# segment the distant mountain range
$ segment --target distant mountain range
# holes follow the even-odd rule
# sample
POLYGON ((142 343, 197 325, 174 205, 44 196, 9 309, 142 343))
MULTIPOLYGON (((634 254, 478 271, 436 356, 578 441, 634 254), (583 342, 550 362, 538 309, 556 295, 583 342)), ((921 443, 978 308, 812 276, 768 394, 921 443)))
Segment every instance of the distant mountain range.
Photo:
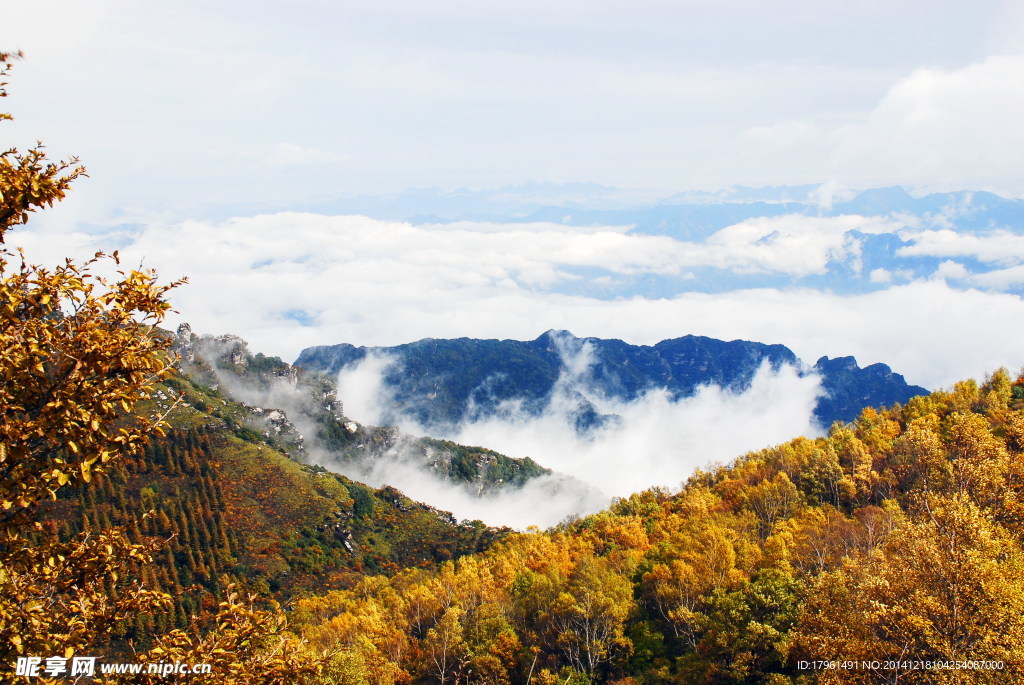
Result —
POLYGON ((1024 226, 1024 201, 981 191, 964 190, 915 196, 898 186, 836 192, 816 184, 752 188, 740 186, 717 192, 683 192, 664 197, 596 184, 531 183, 488 190, 415 188, 390 196, 346 196, 312 205, 307 210, 330 214, 358 213, 382 219, 404 220, 415 224, 460 221, 530 222, 547 221, 577 226, 604 225, 633 225, 634 231, 696 240, 727 226, 749 218, 795 214, 819 216, 859 215, 868 216, 910 216, 942 220, 942 224, 969 231, 1024 226))
POLYGON ((533 341, 460 339, 450 340, 427 339, 393 347, 357 347, 347 344, 306 348, 294 365, 308 370, 336 374, 376 354, 390 360, 380 380, 390 399, 387 420, 411 419, 423 426, 446 429, 468 420, 477 420, 496 414, 511 401, 522 410, 535 415, 543 411, 556 391, 566 392, 566 373, 575 377, 568 389, 577 405, 572 417, 581 432, 616 418, 600 414, 588 397, 596 396, 631 401, 654 389, 666 389, 674 400, 694 395, 700 386, 715 385, 738 393, 749 388, 755 374, 765 363, 775 370, 789 364, 804 373, 820 373, 825 394, 818 400, 813 416, 822 427, 853 420, 863 408, 892 405, 929 392, 924 388, 910 385, 883 363, 860 368, 853 357, 821 358, 811 368, 785 346, 738 340, 728 342, 694 335, 663 341, 653 346, 632 345, 619 340, 577 338, 568 332, 548 331, 533 341))

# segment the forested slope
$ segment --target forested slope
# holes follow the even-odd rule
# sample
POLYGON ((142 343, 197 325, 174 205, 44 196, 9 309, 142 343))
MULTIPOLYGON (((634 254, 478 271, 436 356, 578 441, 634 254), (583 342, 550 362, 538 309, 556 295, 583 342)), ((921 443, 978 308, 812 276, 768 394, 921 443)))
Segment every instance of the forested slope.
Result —
POLYGON ((457 522, 450 514, 412 501, 391 486, 375 489, 317 467, 298 463, 239 421, 249 409, 180 376, 159 387, 148 408, 159 410, 174 395, 183 397, 169 414, 170 427, 165 436, 156 436, 137 457, 119 460, 105 473, 75 487, 60 489, 57 500, 43 503, 39 516, 45 527, 37 535, 40 540, 53 536, 63 542, 110 529, 123 530, 132 544, 160 543, 155 562, 142 571, 141 583, 150 590, 169 593, 173 600, 172 611, 152 614, 144 612, 114 625, 107 636, 115 647, 128 639, 143 647, 169 628, 188 626, 193 619, 208 621, 229 584, 258 594, 261 602, 286 602, 297 593, 352 586, 366 574, 391 574, 400 569, 428 566, 482 549, 509 531, 489 528, 478 522, 457 522))
POLYGON ((553 530, 510 536, 482 554, 444 563, 439 571, 409 570, 389 578, 369 577, 355 588, 301 600, 295 615, 312 646, 333 649, 333 682, 366 683, 997 683, 1019 682, 1024 675, 1024 410, 1024 377, 1014 381, 1001 370, 980 386, 971 380, 886 411, 866 410, 853 425, 836 424, 825 438, 796 440, 738 458, 733 464, 695 474, 680 492, 647 491, 617 502, 610 510, 553 530))

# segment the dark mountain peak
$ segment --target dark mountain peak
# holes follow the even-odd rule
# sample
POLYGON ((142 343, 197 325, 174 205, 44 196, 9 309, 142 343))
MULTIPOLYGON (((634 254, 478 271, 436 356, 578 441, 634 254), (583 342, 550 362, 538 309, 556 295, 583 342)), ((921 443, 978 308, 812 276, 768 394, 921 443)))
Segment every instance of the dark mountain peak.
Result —
POLYGON ((822 376, 822 386, 828 393, 819 400, 816 412, 826 426, 830 417, 849 422, 866 406, 886 406, 898 403, 904 403, 913 396, 927 394, 927 390, 923 387, 908 385, 902 375, 893 372, 889 366, 883 363, 875 363, 860 369, 854 356, 832 358, 824 357, 818 360, 814 367, 822 376))
POLYGON ((905 380, 902 375, 894 373, 888 364, 878 362, 864 367, 859 367, 856 358, 852 356, 837 357, 831 359, 824 355, 816 363, 814 368, 821 372, 833 374, 840 373, 858 373, 878 377, 905 380))
POLYGON ((294 366, 302 368, 309 367, 318 367, 325 364, 330 367, 339 369, 349 364, 357 362, 365 358, 367 350, 363 347, 356 347, 346 342, 333 345, 316 346, 304 349, 294 363, 294 366), (313 360, 317 360, 313 365, 309 364, 313 360))
POLYGON ((893 374, 891 367, 883 363, 875 363, 863 368, 863 372, 884 376, 894 375, 901 379, 904 377, 899 374, 893 374))
POLYGON ((550 329, 542 334, 533 342, 547 342, 557 340, 580 340, 572 332, 562 329, 550 329))
POLYGON ((798 364, 799 360, 793 352, 782 344, 768 344, 737 339, 730 342, 704 336, 687 335, 682 337, 661 341, 652 348, 660 354, 673 356, 677 358, 684 356, 722 357, 734 361, 740 358, 767 358, 775 369, 782 364, 798 364))
POLYGON ((853 370, 858 368, 857 359, 853 356, 849 356, 830 358, 827 356, 822 356, 814 365, 817 370, 835 372, 853 370))

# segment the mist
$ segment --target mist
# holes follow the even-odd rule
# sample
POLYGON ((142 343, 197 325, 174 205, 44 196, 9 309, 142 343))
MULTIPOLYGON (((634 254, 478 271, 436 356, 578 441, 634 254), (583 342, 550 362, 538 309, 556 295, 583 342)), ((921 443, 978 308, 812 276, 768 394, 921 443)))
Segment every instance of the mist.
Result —
POLYGON ((422 465, 405 458, 400 447, 387 452, 378 460, 344 463, 321 461, 320 465, 376 488, 388 485, 395 487, 411 499, 451 513, 461 520, 479 520, 490 526, 506 526, 523 531, 530 527, 548 528, 572 517, 596 512, 608 506, 611 500, 608 495, 585 482, 562 473, 554 473, 532 479, 520 488, 507 488, 478 495, 469 488, 438 477, 422 465))
MULTIPOLYGON (((394 445, 380 454, 367 450, 357 458, 341 455, 322 444, 318 437, 318 426, 310 413, 317 410, 318 398, 311 396, 309 388, 290 375, 268 378, 248 378, 223 370, 216 361, 230 357, 234 351, 248 349, 241 339, 229 336, 225 338, 201 338, 194 343, 196 351, 206 361, 220 388, 234 399, 255 408, 283 410, 301 445, 301 461, 316 464, 375 488, 391 485, 413 500, 450 512, 461 520, 479 520, 491 526, 508 526, 522 531, 531 526, 550 527, 571 516, 598 511, 609 504, 609 496, 587 483, 562 472, 531 479, 522 487, 505 486, 482 493, 474 484, 455 483, 432 471, 423 460, 422 448, 417 449, 417 436, 426 435, 421 429, 398 436, 394 445)), ((358 415, 375 417, 362 423, 382 426, 389 409, 381 392, 381 376, 392 361, 378 356, 370 356, 347 374, 345 399, 362 408, 358 415)), ((273 426, 267 421, 261 428, 273 430, 273 426)))
POLYGON ((465 518, 479 518, 489 524, 549 526, 573 515, 584 515, 607 507, 613 497, 623 497, 654 486, 675 490, 697 469, 732 460, 739 455, 802 435, 811 436, 822 433, 813 418, 813 408, 822 391, 819 376, 786 365, 774 370, 766 363, 760 367, 747 390, 738 393, 712 385, 700 387, 693 396, 677 399, 661 388, 653 388, 636 400, 626 401, 597 393, 587 384, 592 357, 588 344, 573 347, 563 342, 560 349, 564 368, 547 404, 539 414, 527 412, 521 401, 504 401, 492 415, 446 427, 425 426, 398 414, 383 375, 395 360, 373 355, 339 373, 339 390, 348 416, 371 425, 395 419, 403 432, 451 440, 460 444, 484 446, 515 458, 529 457, 558 474, 537 480, 522 489, 477 499, 461 488, 441 482, 420 468, 381 463, 371 470, 373 479, 395 485, 412 497, 465 518), (610 419, 581 432, 576 424, 581 398, 610 419))

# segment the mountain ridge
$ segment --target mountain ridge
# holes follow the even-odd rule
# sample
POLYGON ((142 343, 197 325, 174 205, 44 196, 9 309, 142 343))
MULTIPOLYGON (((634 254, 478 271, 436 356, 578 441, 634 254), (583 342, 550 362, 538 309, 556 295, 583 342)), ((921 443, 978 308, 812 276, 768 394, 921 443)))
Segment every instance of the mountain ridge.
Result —
POLYGON ((211 336, 194 334, 189 324, 181 324, 175 336, 175 349, 181 356, 182 375, 209 395, 199 404, 222 402, 232 410, 214 408, 212 415, 230 424, 242 439, 263 442, 299 462, 325 462, 337 471, 359 470, 382 460, 428 469, 440 481, 455 483, 475 496, 521 486, 530 479, 551 473, 528 458, 515 459, 485 448, 406 435, 393 426, 364 425, 347 417, 333 381, 319 374, 310 374, 277 358, 250 352, 246 340, 234 335, 211 336))
MULTIPOLYGON (((819 372, 825 394, 815 409, 815 417, 822 427, 853 420, 864 407, 889 405, 928 392, 924 387, 908 385, 903 377, 883 363, 860 368, 853 357, 821 358, 811 367, 785 346, 740 340, 724 341, 695 334, 664 340, 652 346, 634 345, 616 339, 578 338, 567 332, 551 330, 531 341, 460 338, 444 340, 431 338, 392 347, 358 347, 345 343, 303 349, 294 366, 335 375, 372 355, 389 356, 397 361, 382 372, 382 383, 393 392, 394 405, 388 419, 413 418, 422 425, 449 425, 494 414, 505 400, 521 400, 526 411, 538 414, 549 400, 563 372, 582 362, 584 368, 576 370, 587 389, 630 402, 653 388, 666 388, 675 400, 694 395, 699 387, 712 384, 733 392, 746 391, 758 369, 765 363, 775 372, 783 365, 792 365, 804 373, 819 372)), ((580 397, 578 427, 585 430, 604 421, 586 397, 580 397)))

